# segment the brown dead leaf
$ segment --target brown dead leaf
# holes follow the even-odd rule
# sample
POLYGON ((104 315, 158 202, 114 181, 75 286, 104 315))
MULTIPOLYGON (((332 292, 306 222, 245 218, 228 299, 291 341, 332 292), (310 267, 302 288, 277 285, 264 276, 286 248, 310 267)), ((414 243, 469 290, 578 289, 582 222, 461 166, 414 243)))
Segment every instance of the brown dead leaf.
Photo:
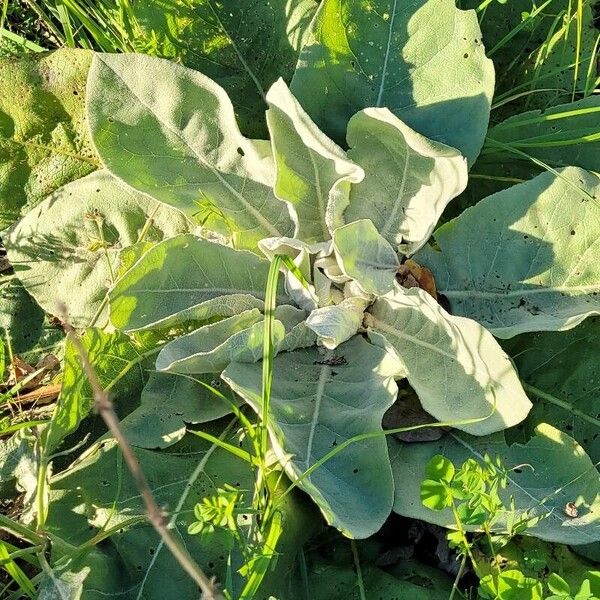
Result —
POLYGON ((437 289, 432 272, 427 268, 420 265, 412 259, 408 259, 398 268, 397 277, 398 282, 405 288, 410 288, 419 287, 431 295, 434 299, 438 299, 437 289))

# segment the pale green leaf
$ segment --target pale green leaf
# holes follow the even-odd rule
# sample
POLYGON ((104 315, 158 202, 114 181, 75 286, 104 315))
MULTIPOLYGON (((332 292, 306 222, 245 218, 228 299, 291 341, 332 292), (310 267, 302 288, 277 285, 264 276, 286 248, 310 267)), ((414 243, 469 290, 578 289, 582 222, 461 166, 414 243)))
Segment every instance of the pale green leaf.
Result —
POLYGON ((307 311, 299 309, 289 305, 278 305, 275 310, 275 318, 283 324, 285 329, 285 335, 279 347, 279 352, 289 351, 312 346, 316 343, 317 337, 315 333, 308 326, 306 322, 307 311))
MULTIPOLYGON (((129 442, 133 445, 145 448, 162 448, 170 446, 183 438, 186 432, 186 424, 206 423, 220 418, 232 412, 231 406, 210 392, 206 387, 190 378, 172 374, 152 372, 149 376, 148 380, 141 393, 140 406, 122 420, 121 424, 129 442)), ((222 384, 219 378, 219 373, 200 375, 196 378, 220 391, 222 384)))
POLYGON ((159 203, 140 193, 127 188, 106 171, 102 170, 64 186, 31 211, 10 229, 4 240, 10 261, 24 286, 44 310, 51 314, 58 314, 61 302, 66 305, 71 323, 76 326, 87 326, 98 313, 110 286, 117 274, 121 249, 137 242, 143 231, 146 242, 155 243, 164 238, 189 231, 190 223, 179 211, 159 203))
POLYGON ((364 175, 362 169, 347 159, 345 152, 322 133, 302 108, 286 86, 281 78, 270 89, 267 95, 268 108, 267 118, 276 166, 275 193, 282 200, 288 201, 294 206, 298 219, 295 236, 299 239, 311 243, 328 240, 330 236, 327 220, 330 192, 339 193, 348 186, 342 182, 359 182, 364 175))
POLYGON ((376 295, 383 295, 393 290, 395 282, 395 277, 400 263, 394 249, 378 231, 370 219, 360 219, 335 230, 333 235, 335 252, 340 266, 345 275, 357 281, 360 286, 365 292, 376 295))
MULTIPOLYGON (((271 438, 280 459, 292 479, 297 478, 339 444, 361 434, 382 432, 381 421, 384 413, 394 401, 397 391, 391 369, 396 361, 388 354, 357 336, 334 351, 324 352, 314 348, 279 354, 273 361, 273 380, 268 424, 271 438)), ((318 505, 328 522, 349 536, 359 538, 368 537, 379 529, 389 514, 393 492, 385 437, 381 435, 353 443, 321 466, 298 484, 318 505)), ((262 408, 261 393, 261 365, 232 363, 222 375, 225 381, 260 414, 262 408)))
POLYGON ((396 247, 400 246, 406 254, 412 254, 427 241, 447 204, 465 189, 467 182, 467 163, 458 151, 443 144, 429 140, 409 127, 385 108, 370 108, 359 112, 351 118, 348 125, 347 138, 350 149, 347 155, 363 168, 366 174, 364 179, 351 188, 348 206, 343 214, 346 223, 369 218, 383 237, 396 247))
POLYGON ((417 393, 424 409, 439 421, 446 422, 480 418, 480 422, 455 426, 474 435, 485 435, 519 424, 527 415, 531 406, 510 360, 490 333, 475 321, 450 315, 428 294, 419 288, 407 290, 398 287, 395 291, 377 300, 370 310, 369 329, 383 335, 394 349, 406 369, 408 381, 417 393))
POLYGON ((339 143, 343 143, 347 123, 351 116, 363 108, 374 107, 387 107, 409 126, 430 138, 459 149, 472 163, 480 150, 486 131, 494 85, 493 65, 485 56, 475 12, 457 10, 454 0, 419 0, 410 3, 397 0, 372 0, 368 4, 345 0, 324 0, 312 24, 311 36, 301 52, 298 66, 290 88, 304 108, 322 130, 339 143))
MULTIPOLYGON (((175 315, 180 321, 186 318, 205 319, 215 316, 232 316, 244 310, 262 308, 268 273, 269 263, 250 252, 236 250, 189 234, 174 237, 157 244, 142 257, 116 284, 110 293, 111 321, 119 329, 133 330, 167 324, 175 315)), ((286 300, 282 293, 278 298, 278 302, 286 300)))
POLYGON ((55 52, 14 58, 0 58, 0 230, 15 222, 22 213, 36 205, 62 185, 86 175, 100 166, 90 141, 85 120, 85 84, 92 53, 81 50, 61 49, 55 52))
MULTIPOLYGON (((570 437, 547 424, 542 424, 537 427, 535 436, 525 444, 507 444, 502 433, 488 437, 476 438, 463 434, 451 433, 437 442, 402 444, 394 440, 390 440, 390 453, 395 479, 397 483, 394 510, 400 514, 453 528, 454 520, 451 510, 438 512, 429 510, 420 503, 420 483, 425 473, 426 465, 433 455, 441 454, 458 466, 468 459, 483 460, 484 455, 500 456, 509 469, 517 467, 508 474, 508 486, 498 491, 506 506, 510 506, 510 496, 514 498, 517 518, 529 511, 529 517, 545 516, 538 524, 526 530, 526 534, 564 544, 583 544, 600 540, 600 478, 594 465, 581 447, 570 437), (573 501, 578 509, 578 517, 566 516, 564 505, 573 501)), ((506 516, 500 513, 496 528, 501 531, 506 525, 506 516)))
POLYGON ((594 258, 600 235, 600 180, 597 175, 574 167, 561 170, 557 175, 549 172, 488 197, 436 231, 435 238, 441 252, 427 246, 417 256, 417 261, 433 271, 438 289, 449 301, 452 313, 475 319, 499 337, 507 338, 526 331, 563 330, 575 326, 588 316, 600 312, 600 262, 594 258))
POLYGON ((294 227, 287 205, 275 197, 272 190, 273 172, 272 159, 264 157, 264 149, 241 135, 236 123, 232 105, 224 90, 204 75, 168 61, 137 54, 95 54, 89 76, 87 105, 90 128, 97 151, 110 171, 133 187, 181 210, 190 217, 199 212, 200 202, 216 207, 233 233, 236 245, 253 249, 262 237, 292 235, 294 227), (156 81, 160 81, 161 94, 156 93, 156 81))
POLYGON ((354 336, 362 325, 363 317, 368 302, 359 297, 350 297, 335 305, 318 308, 313 310, 306 321, 307 326, 316 333, 319 341, 325 348, 334 349, 354 336))
POLYGON ((279 77, 291 79, 298 55, 317 5, 314 0, 269 0, 257 3, 252 0, 238 0, 234 2, 218 2, 214 0, 154 0, 132 3, 132 9, 142 31, 141 39, 130 40, 144 53, 147 43, 157 55, 178 61, 209 76, 222 86, 231 98, 243 134, 255 137, 266 136, 264 91, 279 77))
MULTIPOLYGON (((156 368, 161 371, 188 374, 217 373, 223 370, 231 361, 248 362, 255 362, 263 356, 264 325, 263 316, 257 308, 225 319, 213 324, 206 325, 186 335, 179 337, 163 346, 157 358, 156 368)), ((285 327, 276 319, 273 324, 273 348, 277 350, 285 335, 285 327)))

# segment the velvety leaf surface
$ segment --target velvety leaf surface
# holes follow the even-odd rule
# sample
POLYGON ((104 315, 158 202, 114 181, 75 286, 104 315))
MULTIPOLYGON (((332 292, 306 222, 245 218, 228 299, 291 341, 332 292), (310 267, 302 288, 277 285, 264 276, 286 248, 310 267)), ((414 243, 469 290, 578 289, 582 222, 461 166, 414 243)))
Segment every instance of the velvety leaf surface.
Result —
POLYGON ((369 329, 383 335, 396 352, 406 369, 408 381, 417 393, 424 409, 439 421, 446 422, 488 417, 481 421, 456 427, 475 435, 486 435, 514 425, 522 421, 530 410, 531 404, 524 392, 510 360, 489 332, 473 320, 450 315, 426 292, 417 288, 405 290, 398 287, 395 291, 377 300, 370 310, 369 329))
POLYGON ((513 358, 522 380, 525 384, 536 388, 540 395, 530 390, 533 407, 527 419, 514 434, 517 438, 529 434, 539 422, 546 421, 553 423, 557 428, 571 436, 581 444, 594 462, 600 461, 600 399, 598 393, 600 378, 597 368, 600 360, 600 322, 596 316, 586 320, 575 328, 565 332, 541 332, 533 334, 524 334, 507 341, 503 345, 513 358))
MULTIPOLYGON (((236 250, 192 235, 180 235, 157 244, 118 281, 110 293, 111 319, 113 324, 120 329, 134 330, 165 323, 169 317, 185 311, 199 319, 215 316, 231 316, 245 310, 263 307, 259 299, 264 297, 269 266, 268 262, 249 252, 236 250)), ((283 294, 277 301, 284 300, 283 294)))
POLYGON ((365 292, 377 295, 383 295, 393 290, 395 282, 395 278, 400 262, 393 248, 377 230, 372 221, 368 219, 361 219, 348 224, 335 230, 333 237, 335 250, 338 262, 345 275, 355 280, 365 292))
POLYGON ((155 54, 180 61, 188 67, 198 70, 221 85, 231 98, 240 128, 244 134, 253 137, 262 137, 267 135, 264 117, 266 89, 279 77, 290 80, 309 25, 318 4, 313 0, 238 0, 231 2, 218 2, 214 0, 199 0, 192 3, 184 0, 141 0, 133 4, 133 12, 143 32, 139 51, 144 52, 144 43, 151 46, 155 54))
POLYGON ((364 311, 369 303, 358 297, 351 297, 345 299, 336 305, 321 307, 312 311, 306 321, 306 325, 317 334, 318 340, 325 348, 333 349, 349 339, 357 333, 362 324, 364 311))
MULTIPOLYGON (((535 436, 525 444, 515 443, 509 446, 501 434, 484 438, 475 438, 461 434, 449 434, 438 442, 417 444, 401 444, 392 439, 390 451, 396 484, 395 511, 405 516, 421 519, 450 528, 455 523, 450 510, 432 511, 421 505, 420 486, 429 459, 436 454, 441 454, 459 465, 469 458, 481 461, 486 453, 493 457, 500 455, 507 467, 518 467, 509 476, 507 489, 500 492, 506 505, 510 506, 509 495, 514 497, 517 515, 530 510, 530 516, 548 515, 534 527, 527 530, 527 534, 551 541, 574 545, 600 540, 600 481, 598 473, 589 457, 574 439, 545 423, 537 427, 535 436), (565 504, 575 502, 579 515, 575 518, 565 515, 565 504)), ((501 517, 498 526, 503 526, 501 517)))
MULTIPOLYGON (((333 351, 324 351, 314 348, 279 354, 273 361, 273 379, 269 420, 269 431, 280 460, 292 479, 296 479, 336 446, 357 435, 380 431, 383 414, 395 399, 397 388, 393 378, 395 360, 381 349, 371 345, 358 335, 333 351)), ((379 529, 389 514, 393 491, 385 438, 381 435, 353 443, 299 482, 299 487, 311 495, 328 522, 350 537, 367 538, 379 529)), ((261 408, 261 364, 232 363, 223 373, 222 378, 260 414, 261 408)))
POLYGON ((121 249, 137 242, 143 231, 145 241, 152 243, 190 230, 190 222, 177 210, 157 202, 125 186, 103 169, 63 187, 31 211, 12 228, 4 239, 10 261, 23 284, 44 310, 57 315, 60 302, 66 304, 71 322, 76 326, 87 326, 97 316, 109 287, 116 277, 121 249))
POLYGON ((459 149, 472 163, 480 150, 486 130, 494 84, 493 65, 485 56, 475 12, 457 10, 453 0, 419 0, 409 3, 396 0, 371 0, 367 3, 358 3, 351 0, 324 0, 311 26, 311 35, 300 55, 298 66, 291 85, 292 91, 321 129, 339 143, 343 143, 347 122, 353 114, 366 107, 387 107, 403 121, 421 134, 459 149))
POLYGON ((599 238, 600 218, 600 179, 594 174, 572 166, 560 171, 559 175, 547 172, 531 180, 488 197, 436 231, 435 239, 441 251, 426 246, 417 256, 418 261, 433 271, 439 291, 448 298, 453 313, 475 319, 497 336, 507 338, 526 331, 569 329, 600 310, 600 264, 594 257, 599 238))
MULTIPOLYGON (((168 373, 151 372, 141 393, 140 406, 122 420, 122 426, 130 443, 141 448, 165 448, 181 440, 186 432, 186 424, 206 423, 220 418, 230 413, 231 409, 227 404, 215 396, 200 383, 189 378, 168 373)), ((199 375, 194 378, 217 388, 221 385, 218 374, 199 375)))
POLYGON ((96 149, 110 171, 133 187, 181 210, 191 217, 198 212, 201 203, 215 207, 227 224, 238 246, 254 249, 258 240, 267 236, 284 236, 293 234, 294 225, 286 204, 275 197, 272 189, 273 169, 270 153, 266 157, 264 145, 258 145, 242 136, 236 123, 231 102, 222 88, 206 76, 166 60, 133 54, 118 55, 96 54, 93 60, 88 81, 87 116, 96 149), (161 82, 159 94, 155 84, 161 82))
POLYGON ((51 53, 23 55, 13 58, 0 58, 0 231, 17 220, 21 213, 34 206, 62 185, 79 178, 98 168, 99 163, 90 141, 85 119, 84 91, 92 53, 81 50, 62 49, 51 53))
POLYGON ((425 243, 431 234, 446 205, 464 189, 467 183, 467 164, 458 150, 430 140, 413 130, 386 109, 369 108, 359 112, 349 120, 347 138, 350 149, 347 155, 363 168, 366 175, 362 181, 352 186, 348 206, 344 213, 345 223, 370 218, 383 237, 396 247, 400 245, 406 254, 412 254, 425 243))
MULTIPOLYGON (((214 323, 206 325, 186 335, 181 336, 168 343, 161 349, 156 362, 156 368, 161 371, 186 374, 217 373, 223 370, 231 361, 246 362, 255 362, 262 358, 264 339, 264 317, 258 309, 253 309, 214 323)), ((285 328, 281 322, 274 320, 272 334, 273 347, 275 352, 285 336, 285 328)))
POLYGON ((329 214, 333 209, 329 203, 341 203, 337 196, 347 199, 350 183, 360 181, 364 175, 362 169, 347 159, 345 152, 322 133, 298 103, 282 80, 278 80, 271 88, 266 96, 269 107, 267 118, 276 166, 275 192, 280 199, 288 201, 294 206, 298 220, 295 237, 308 243, 321 242, 330 238, 330 232, 328 226, 336 218, 329 214))

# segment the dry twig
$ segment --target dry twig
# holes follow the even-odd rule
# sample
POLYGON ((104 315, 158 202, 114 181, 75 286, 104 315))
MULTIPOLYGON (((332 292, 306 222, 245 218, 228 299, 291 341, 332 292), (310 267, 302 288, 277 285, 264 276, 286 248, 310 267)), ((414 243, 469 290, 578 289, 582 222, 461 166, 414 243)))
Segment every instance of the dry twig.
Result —
POLYGON ((77 333, 67 319, 65 307, 61 307, 64 315, 64 326, 76 348, 92 389, 95 409, 102 418, 118 443, 128 468, 144 502, 149 520, 164 542, 181 566, 199 586, 204 600, 224 600, 223 596, 218 590, 216 582, 207 576, 189 553, 173 535, 167 524, 163 510, 158 506, 153 496, 147 480, 131 447, 123 432, 108 393, 102 386, 90 361, 87 353, 77 333))

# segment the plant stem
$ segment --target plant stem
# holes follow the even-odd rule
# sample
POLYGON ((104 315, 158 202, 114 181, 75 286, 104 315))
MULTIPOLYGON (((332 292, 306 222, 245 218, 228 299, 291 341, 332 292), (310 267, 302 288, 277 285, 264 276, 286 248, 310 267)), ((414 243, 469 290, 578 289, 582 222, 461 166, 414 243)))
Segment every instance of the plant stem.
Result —
MULTIPOLYGON (((214 581, 207 576, 186 549, 173 535, 168 527, 163 512, 157 504, 154 498, 145 475, 121 427, 108 393, 102 386, 92 365, 86 350, 76 332, 65 317, 65 330, 69 333, 82 362, 83 369, 87 376, 93 393, 95 407, 116 440, 146 508, 148 519, 180 565, 197 584, 202 591, 204 600, 225 600, 217 588, 214 581)), ((66 314, 65 306, 62 313, 66 314)))

